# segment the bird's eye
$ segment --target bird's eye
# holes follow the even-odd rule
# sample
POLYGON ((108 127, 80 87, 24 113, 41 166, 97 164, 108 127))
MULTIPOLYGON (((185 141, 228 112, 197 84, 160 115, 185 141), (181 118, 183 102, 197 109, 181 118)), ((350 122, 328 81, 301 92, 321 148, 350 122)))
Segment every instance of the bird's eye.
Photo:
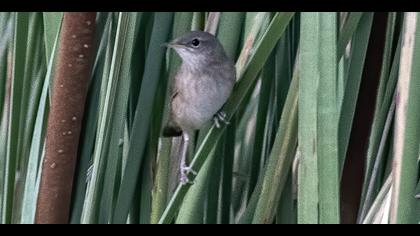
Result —
POLYGON ((191 42, 192 46, 197 47, 199 46, 200 42, 198 39, 193 39, 191 42))

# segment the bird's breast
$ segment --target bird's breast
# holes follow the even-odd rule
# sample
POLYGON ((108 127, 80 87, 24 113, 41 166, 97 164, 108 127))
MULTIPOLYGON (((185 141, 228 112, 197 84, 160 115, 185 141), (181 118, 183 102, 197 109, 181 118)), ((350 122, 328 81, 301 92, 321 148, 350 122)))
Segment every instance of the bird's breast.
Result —
POLYGON ((219 111, 230 95, 233 85, 232 81, 220 77, 216 74, 196 74, 186 71, 177 75, 176 82, 176 91, 179 93, 173 102, 173 111, 176 117, 177 123, 182 126, 189 129, 200 129, 204 123, 208 121, 219 111))

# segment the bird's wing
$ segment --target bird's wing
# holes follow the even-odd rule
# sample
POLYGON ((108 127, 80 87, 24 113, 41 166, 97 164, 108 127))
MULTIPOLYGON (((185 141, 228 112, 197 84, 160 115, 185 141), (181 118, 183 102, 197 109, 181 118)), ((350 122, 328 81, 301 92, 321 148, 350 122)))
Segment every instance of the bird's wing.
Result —
POLYGON ((182 129, 174 122, 173 115, 173 110, 172 108, 174 100, 179 94, 179 90, 177 88, 177 79, 179 72, 177 74, 170 85, 170 92, 171 96, 169 100, 169 113, 168 118, 166 122, 166 124, 163 128, 162 135, 164 137, 171 137, 178 136, 182 135, 182 129))

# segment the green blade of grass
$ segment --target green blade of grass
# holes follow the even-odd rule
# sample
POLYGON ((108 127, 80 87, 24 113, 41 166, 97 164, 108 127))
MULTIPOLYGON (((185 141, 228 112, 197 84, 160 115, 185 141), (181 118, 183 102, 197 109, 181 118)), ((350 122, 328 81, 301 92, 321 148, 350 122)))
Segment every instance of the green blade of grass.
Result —
POLYGON ((226 52, 229 57, 230 58, 235 61, 239 51, 238 48, 240 41, 240 36, 243 26, 244 16, 245 18, 245 13, 241 12, 221 12, 220 23, 217 33, 217 36, 222 45, 223 45, 226 52))
MULTIPOLYGON (((213 174, 210 181, 212 181, 214 186, 213 187, 214 191, 209 187, 209 192, 207 202, 208 202, 207 209, 207 213, 211 212, 215 216, 212 223, 220 222, 221 223, 230 223, 232 191, 232 177, 234 156, 236 125, 236 121, 234 118, 228 127, 224 138, 220 148, 219 147, 220 156, 223 156, 223 160, 217 160, 220 164, 220 169, 216 170, 217 167, 213 167, 213 174), (211 201, 210 195, 214 192, 213 199, 213 203, 211 201)), ((222 12, 219 25, 217 36, 224 47, 227 54, 234 61, 239 53, 239 46, 245 13, 241 12, 222 12)), ((208 217, 206 223, 210 222, 209 221, 208 217)))
POLYGON ((280 121, 279 128, 268 160, 264 171, 261 177, 262 181, 262 185, 256 206, 252 222, 259 224, 263 223, 267 224, 273 222, 280 198, 282 192, 288 176, 296 149, 298 137, 297 133, 298 125, 298 82, 299 84, 297 70, 290 86, 289 93, 285 103, 282 117, 280 121))
POLYGON ((13 24, 13 18, 8 16, 9 13, 0 13, 0 32, 2 32, 2 36, 0 38, 0 115, 2 115, 4 103, 7 75, 7 67, 8 59, 7 59, 10 48, 10 43, 12 39, 13 29, 12 30, 13 24))
POLYGON ((293 183, 293 174, 289 173, 284 189, 282 192, 276 215, 276 224, 296 224, 296 220, 297 218, 295 209, 294 204, 294 195, 293 190, 294 192, 293 183))
POLYGON ((195 180, 194 185, 190 189, 185 196, 182 206, 180 209, 178 216, 175 222, 177 224, 199 224, 203 223, 204 204, 205 197, 207 193, 205 190, 206 189, 210 174, 210 168, 214 162, 216 158, 221 158, 222 157, 214 155, 214 148, 206 160, 202 167, 202 171, 199 172, 195 180))
MULTIPOLYGON (((236 114, 237 120, 236 128, 237 130, 235 135, 238 137, 234 145, 241 149, 239 149, 239 153, 235 156, 234 165, 235 179, 233 183, 232 190, 232 206, 234 213, 241 214, 246 207, 248 203, 248 191, 252 191, 247 189, 248 177, 250 166, 250 162, 252 155, 248 150, 252 150, 252 143, 254 142, 255 124, 255 119, 257 111, 258 101, 258 97, 253 95, 252 95, 241 117, 236 114)), ((240 215, 235 217, 239 219, 240 215)), ((251 217, 250 221, 253 219, 251 217)), ((255 202, 256 205, 256 199, 255 202)))
POLYGON ((314 37, 319 37, 319 55, 312 59, 317 63, 319 70, 319 78, 317 104, 317 156, 318 160, 319 196, 319 223, 334 224, 340 223, 339 208, 339 181, 338 144, 338 113, 337 106, 336 83, 337 82, 336 39, 336 13, 321 13, 319 16, 319 34, 314 37))
MULTIPOLYGON (((43 157, 45 146, 44 140, 47 117, 49 109, 48 96, 49 82, 52 78, 53 72, 56 48, 58 43, 59 29, 55 31, 56 35, 49 34, 48 36, 54 37, 53 46, 50 52, 48 67, 39 101, 39 104, 36 117, 31 145, 28 160, 28 169, 24 186, 24 190, 22 200, 23 203, 21 217, 19 222, 25 224, 34 223, 35 218, 36 206, 40 180, 39 176, 41 169, 41 161, 43 157)), ((61 23, 57 25, 60 27, 61 23)))
POLYGON ((361 204, 361 210, 359 216, 359 222, 363 220, 373 200, 374 192, 379 191, 375 186, 378 182, 378 169, 386 155, 382 153, 386 142, 389 139, 387 134, 391 124, 394 115, 392 110, 395 105, 395 89, 398 77, 399 64, 401 49, 401 33, 400 35, 398 44, 390 70, 389 75, 383 68, 383 73, 388 75, 383 75, 385 81, 379 82, 384 84, 381 92, 378 91, 374 118, 369 139, 369 146, 367 152, 366 169, 365 174, 364 187, 361 204))
POLYGON ((107 152, 108 159, 106 169, 104 175, 104 189, 103 189, 100 206, 99 215, 100 222, 105 223, 110 222, 113 210, 115 186, 117 182, 116 179, 118 166, 121 159, 119 154, 122 146, 121 140, 122 140, 124 132, 124 125, 126 120, 129 95, 130 83, 131 77, 136 75, 131 74, 130 68, 132 64, 132 58, 135 57, 133 48, 135 46, 142 14, 140 13, 128 13, 124 28, 125 28, 121 35, 125 39, 121 39, 124 41, 120 50, 122 54, 118 72, 114 75, 118 78, 118 86, 116 92, 119 95, 115 98, 113 112, 115 115, 113 116, 109 125, 112 129, 110 136, 109 148, 107 152))
POLYGON ((319 36, 320 26, 320 13, 302 13, 301 18, 301 32, 300 51, 301 68, 299 78, 299 145, 301 156, 299 164, 298 191, 298 223, 303 224, 315 224, 319 222, 318 201, 319 201, 318 182, 318 148, 317 131, 316 127, 317 123, 317 100, 313 98, 317 97, 317 90, 320 77, 320 68, 317 63, 319 54, 321 40, 319 36))
POLYGON ((373 18, 373 13, 364 13, 353 37, 353 50, 347 75, 344 82, 344 91, 343 100, 338 100, 339 114, 339 122, 338 135, 339 139, 338 148, 340 172, 340 177, 343 168, 350 136, 357 99, 358 94, 366 55, 373 18))
POLYGON ((192 31, 199 30, 204 30, 205 22, 205 12, 194 12, 191 24, 191 29, 192 31))
MULTIPOLYGON (((214 162, 216 163, 211 163, 212 168, 205 191, 206 191, 206 199, 204 199, 204 215, 203 217, 204 219, 203 224, 216 224, 220 222, 219 218, 220 214, 220 206, 219 197, 221 193, 221 185, 223 162, 225 157, 223 154, 223 145, 225 140, 225 136, 219 140, 219 142, 212 153, 212 155, 207 159, 215 159, 214 162), (213 156, 217 156, 216 160, 213 156)), ((187 199, 188 193, 186 197, 187 199)))
POLYGON ((0 92, 1 98, 1 105, 0 138, 5 141, 1 143, 0 148, 0 156, 3 158, 0 158, 0 189, 3 191, 0 191, 0 223, 4 223, 4 218, 5 204, 3 204, 5 199, 5 195, 7 195, 7 191, 5 191, 5 186, 7 177, 5 173, 6 173, 7 164, 6 159, 8 144, 8 133, 10 105, 10 88, 11 80, 10 76, 11 72, 10 70, 11 64, 11 44, 13 37, 14 18, 14 14, 0 13, 2 23, 0 27, 2 27, 3 37, 1 37, 0 62, 0 69, 1 88, 0 92))
POLYGON ((375 216, 378 212, 380 208, 384 203, 386 197, 390 192, 392 185, 392 175, 389 175, 387 179, 376 197, 371 206, 364 219, 363 220, 363 224, 372 224, 375 216))
POLYGON ((247 25, 245 25, 245 32, 247 36, 246 40, 243 44, 243 49, 238 57, 235 67, 236 65, 237 76, 237 80, 241 78, 244 75, 242 74, 245 70, 244 67, 246 67, 248 62, 250 59, 249 55, 251 54, 251 50, 253 49, 254 43, 258 38, 258 35, 260 32, 265 19, 268 17, 268 13, 262 12, 258 12, 260 13, 251 13, 247 14, 247 19, 252 17, 248 16, 249 15, 253 16, 253 14, 257 14, 253 17, 252 16, 253 22, 252 20, 252 25, 247 27, 247 25))
POLYGON ((346 48, 355 31, 357 30, 360 21, 361 21, 363 14, 363 12, 351 12, 347 17, 347 18, 344 24, 341 28, 339 38, 337 44, 337 58, 340 59, 344 54, 346 48))
MULTIPOLYGON (((101 192, 103 191, 103 178, 106 167, 106 161, 105 154, 108 151, 111 133, 108 127, 112 121, 113 115, 114 104, 117 96, 116 92, 118 88, 119 82, 118 78, 121 67, 121 63, 123 59, 125 40, 125 34, 128 28, 128 14, 124 13, 118 13, 117 28, 115 38, 115 43, 112 54, 109 71, 109 78, 103 79, 102 89, 101 93, 103 93, 101 97, 100 114, 98 121, 98 128, 95 149, 93 155, 93 162, 92 173, 87 185, 86 196, 84 202, 84 208, 81 217, 81 223, 93 223, 98 221, 99 208, 101 192)), ((108 73, 103 74, 107 75, 108 73)))
MULTIPOLYGON (((268 120, 267 118, 270 100, 271 97, 266 95, 269 95, 272 87, 272 80, 274 72, 274 52, 273 52, 263 70, 261 81, 258 109, 257 113, 255 129, 254 142, 252 148, 252 159, 250 165, 251 171, 250 175, 249 188, 251 191, 255 187, 258 177, 262 168, 262 164, 265 157, 263 151, 263 147, 266 141, 265 136, 265 129, 267 125, 266 123, 268 120)), ((252 193, 250 190, 249 195, 252 193)))
POLYGON ((52 55, 53 49, 55 43, 55 39, 57 35, 59 32, 62 20, 63 14, 63 12, 44 12, 43 14, 44 32, 45 45, 46 57, 46 61, 49 62, 52 55))
POLYGON ((21 45, 26 45, 27 41, 29 17, 29 13, 15 13, 15 30, 13 46, 13 64, 12 87, 10 104, 9 125, 8 130, 7 145, 6 163, 4 183, 4 195, 2 204, 3 206, 2 213, 2 223, 11 223, 12 219, 13 204, 15 184, 15 178, 18 159, 17 153, 19 152, 18 146, 19 138, 20 116, 21 116, 20 112, 22 96, 22 88, 24 85, 24 79, 26 47, 19 46, 21 45))
MULTIPOLYGON (((41 13, 31 13, 29 19, 27 44, 28 44, 25 57, 25 75, 23 85, 21 89, 23 94, 20 107, 21 111, 18 137, 19 137, 17 157, 19 161, 18 168, 21 175, 17 181, 15 187, 16 196, 14 199, 14 203, 13 222, 19 222, 21 217, 21 209, 24 204, 22 197, 23 195, 26 175, 28 172, 28 166, 30 151, 31 141, 33 137, 33 133, 37 110, 43 85, 45 79, 46 67, 43 33, 42 17, 41 13)), ((36 169, 35 175, 36 176, 37 171, 36 169)))
POLYGON ((133 198, 134 189, 136 185, 140 164, 143 158, 138 156, 143 154, 147 140, 148 128, 150 121, 154 95, 161 72, 165 48, 160 46, 165 42, 167 42, 173 17, 173 13, 156 13, 155 16, 153 29, 151 34, 151 38, 141 87, 137 107, 130 139, 130 144, 127 156, 127 163, 123 175, 122 180, 115 207, 115 212, 113 218, 113 223, 125 223, 127 218, 130 204, 133 198))
POLYGON ((417 103, 420 99, 420 93, 418 89, 420 86, 420 68, 418 65, 420 62, 420 22, 418 17, 418 13, 406 13, 404 25, 404 35, 402 45, 399 78, 397 88, 395 127, 393 171, 394 184, 393 188, 392 197, 393 201, 391 211, 391 223, 418 223, 420 216, 416 210, 415 190, 418 180, 418 160, 420 136, 420 124, 417 119, 420 115, 420 108, 417 103))
MULTIPOLYGON (((249 200, 249 202, 244 211, 238 218, 237 222, 241 224, 248 224, 252 223, 257 207, 258 202, 259 204, 265 207, 264 211, 267 211, 268 208, 265 206, 269 205, 276 204, 276 202, 265 203, 268 204, 264 206, 264 202, 260 201, 262 193, 263 184, 268 184, 267 181, 274 181, 272 178, 274 177, 273 173, 280 173, 275 170, 278 168, 283 168, 283 170, 287 171, 291 168, 287 164, 291 162, 290 158, 294 159, 294 156, 286 155, 285 158, 287 159, 278 159, 281 157, 278 155, 271 155, 268 161, 269 163, 261 173, 257 183, 249 200), (270 166, 269 173, 267 170, 268 166, 270 166), (269 175, 262 175, 266 173, 269 175)), ((286 100, 289 101, 283 108, 284 114, 288 116, 292 116, 297 114, 297 109, 296 107, 293 114, 292 110, 293 101, 297 99, 298 93, 298 83, 297 62, 295 68, 289 90, 287 96, 286 100)), ((284 130, 280 130, 280 125, 277 133, 278 137, 274 142, 278 142, 276 150, 279 151, 279 146, 283 144, 282 142, 287 143, 288 140, 279 135, 280 131, 283 133, 284 130)), ((277 185, 277 191, 281 191, 281 185, 277 185)), ((283 179, 281 178, 274 180, 282 183, 283 179)), ((271 191, 271 195, 280 193, 275 191, 271 191)), ((284 122, 282 128, 283 129, 289 129, 288 127, 284 127, 284 122)), ((261 217, 260 220, 262 222, 265 220, 261 217)), ((266 199, 270 196, 266 194, 266 199)), ((294 135, 296 136, 297 130, 296 130, 294 135)), ((264 217, 265 217, 265 214, 260 214, 264 217)), ((295 116, 296 121, 297 123, 297 116, 295 116)))
POLYGON ((75 224, 80 224, 83 210, 84 201, 86 194, 88 174, 88 169, 91 164, 91 156, 94 149, 98 120, 100 94, 102 81, 109 77, 109 70, 112 54, 112 46, 113 42, 109 37, 111 29, 110 28, 112 20, 111 13, 108 16, 102 16, 107 18, 102 37, 99 43, 95 65, 93 70, 93 74, 87 101, 85 118, 83 130, 81 132, 81 136, 82 140, 80 144, 79 153, 80 157, 77 165, 72 200, 72 208, 70 223, 75 224))
POLYGON ((233 178, 234 174, 233 173, 233 169, 235 152, 236 124, 235 126, 236 119, 233 119, 231 125, 227 128, 224 141, 223 154, 222 170, 220 194, 219 202, 220 206, 220 223, 225 224, 232 222, 231 218, 232 212, 231 206, 232 202, 232 198, 233 192, 232 194, 233 178))

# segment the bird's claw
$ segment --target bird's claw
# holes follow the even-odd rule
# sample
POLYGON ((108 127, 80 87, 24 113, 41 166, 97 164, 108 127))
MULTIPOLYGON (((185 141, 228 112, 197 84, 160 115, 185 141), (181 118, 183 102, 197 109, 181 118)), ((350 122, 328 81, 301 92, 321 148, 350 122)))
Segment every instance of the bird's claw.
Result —
POLYGON ((197 174, 197 172, 193 170, 190 166, 181 166, 180 169, 180 175, 181 173, 180 179, 180 183, 183 185, 190 184, 194 184, 195 182, 196 181, 192 181, 188 178, 188 174, 192 173, 195 177, 197 174))
POLYGON ((214 118, 213 118, 215 126, 217 127, 215 128, 219 128, 221 127, 220 122, 220 121, 226 124, 227 125, 231 124, 230 123, 226 118, 227 116, 225 112, 221 111, 219 111, 219 112, 215 114, 214 118))

